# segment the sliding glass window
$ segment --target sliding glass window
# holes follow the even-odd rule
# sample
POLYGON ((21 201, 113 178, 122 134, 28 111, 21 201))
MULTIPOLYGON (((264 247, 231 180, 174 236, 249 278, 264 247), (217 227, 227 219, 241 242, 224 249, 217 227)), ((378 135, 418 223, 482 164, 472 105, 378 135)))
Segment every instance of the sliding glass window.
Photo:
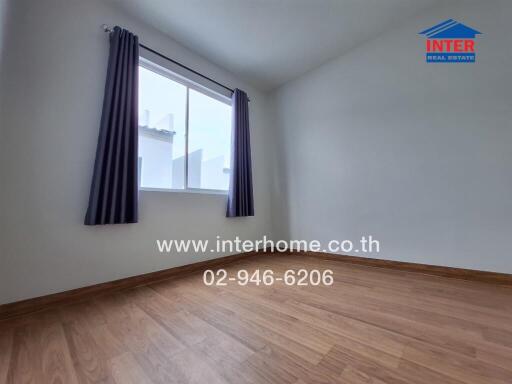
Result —
POLYGON ((144 59, 139 68, 139 170, 140 188, 151 190, 203 192, 226 192, 229 184, 231 149, 231 107, 230 100, 144 59))

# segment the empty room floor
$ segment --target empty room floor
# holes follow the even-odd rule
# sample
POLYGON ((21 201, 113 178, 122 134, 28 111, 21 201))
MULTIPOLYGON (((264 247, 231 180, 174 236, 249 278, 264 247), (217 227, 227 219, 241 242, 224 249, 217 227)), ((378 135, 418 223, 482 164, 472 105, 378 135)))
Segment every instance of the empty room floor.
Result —
POLYGON ((201 272, 103 296, 79 303, 6 320, 0 323, 0 382, 15 383, 273 383, 398 383, 409 384, 512 383, 512 289, 493 285, 357 265, 300 255, 253 256, 226 266, 229 275, 235 275, 238 270, 272 269, 278 276, 289 269, 332 269, 335 283, 331 286, 286 286, 282 281, 271 286, 239 285, 233 282, 221 287, 204 285, 201 272))

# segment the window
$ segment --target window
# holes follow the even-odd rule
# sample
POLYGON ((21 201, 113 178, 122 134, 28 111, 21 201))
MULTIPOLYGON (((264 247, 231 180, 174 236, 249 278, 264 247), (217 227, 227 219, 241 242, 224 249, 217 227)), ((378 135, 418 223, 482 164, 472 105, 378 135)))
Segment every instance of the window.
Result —
POLYGON ((231 107, 229 99, 218 95, 145 60, 141 60, 139 71, 139 158, 140 188, 146 189, 197 191, 227 191, 229 184, 231 149, 231 107))

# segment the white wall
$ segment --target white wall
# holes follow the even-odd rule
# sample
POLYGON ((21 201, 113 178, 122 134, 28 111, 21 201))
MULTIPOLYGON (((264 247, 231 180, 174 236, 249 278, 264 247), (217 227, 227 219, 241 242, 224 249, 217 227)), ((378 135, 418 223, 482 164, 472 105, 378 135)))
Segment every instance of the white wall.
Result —
MULTIPOLYGON (((5 48, 7 37, 8 24, 10 5, 10 0, 0 0, 0 89, 1 92, 2 87, 2 82, 4 78, 3 62, 6 55, 5 48)), ((2 125, 0 125, 0 141, 2 138, 2 125)), ((1 109, 2 104, 1 100, 2 94, 0 91, 0 107, 1 109)))
POLYGON ((8 0, 0 0, 0 59, 3 55, 3 50, 6 32, 7 18, 7 14, 8 0))
POLYGON ((292 238, 356 240, 363 234, 370 234, 381 241, 381 254, 371 256, 387 259, 512 273, 512 149, 512 40, 509 35, 512 16, 512 1, 476 1, 446 2, 419 18, 412 19, 278 90, 275 95, 276 124, 280 131, 282 192, 288 201, 277 227, 285 229, 279 233, 292 238), (424 39, 416 33, 451 17, 484 33, 477 40, 477 64, 426 64, 424 58, 424 39))
POLYGON ((0 144, 1 162, 7 166, 2 170, 0 194, 1 208, 0 252, 0 304, 194 262, 223 255, 213 254, 158 254, 155 239, 215 239, 216 234, 228 239, 238 235, 243 238, 256 239, 271 233, 269 182, 266 176, 271 165, 265 144, 271 133, 265 96, 156 31, 96 0, 16 0, 13 4, 11 39, 7 40, 5 60, 6 80, 1 92, 7 96, 3 101, 1 123, 4 136, 0 144), (140 224, 88 227, 82 225, 87 204, 100 118, 108 50, 108 37, 99 27, 104 23, 123 26, 138 34, 141 40, 152 47, 232 87, 239 87, 247 91, 251 98, 250 109, 256 218, 225 219, 226 196, 149 192, 140 192, 140 224))

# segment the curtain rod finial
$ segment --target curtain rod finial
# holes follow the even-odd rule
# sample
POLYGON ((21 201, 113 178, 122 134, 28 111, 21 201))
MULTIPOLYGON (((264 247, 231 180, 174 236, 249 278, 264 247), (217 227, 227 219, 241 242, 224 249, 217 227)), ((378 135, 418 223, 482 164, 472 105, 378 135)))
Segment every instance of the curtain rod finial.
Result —
POLYGON ((102 24, 101 27, 104 31, 109 33, 113 31, 113 29, 106 24, 102 24))

